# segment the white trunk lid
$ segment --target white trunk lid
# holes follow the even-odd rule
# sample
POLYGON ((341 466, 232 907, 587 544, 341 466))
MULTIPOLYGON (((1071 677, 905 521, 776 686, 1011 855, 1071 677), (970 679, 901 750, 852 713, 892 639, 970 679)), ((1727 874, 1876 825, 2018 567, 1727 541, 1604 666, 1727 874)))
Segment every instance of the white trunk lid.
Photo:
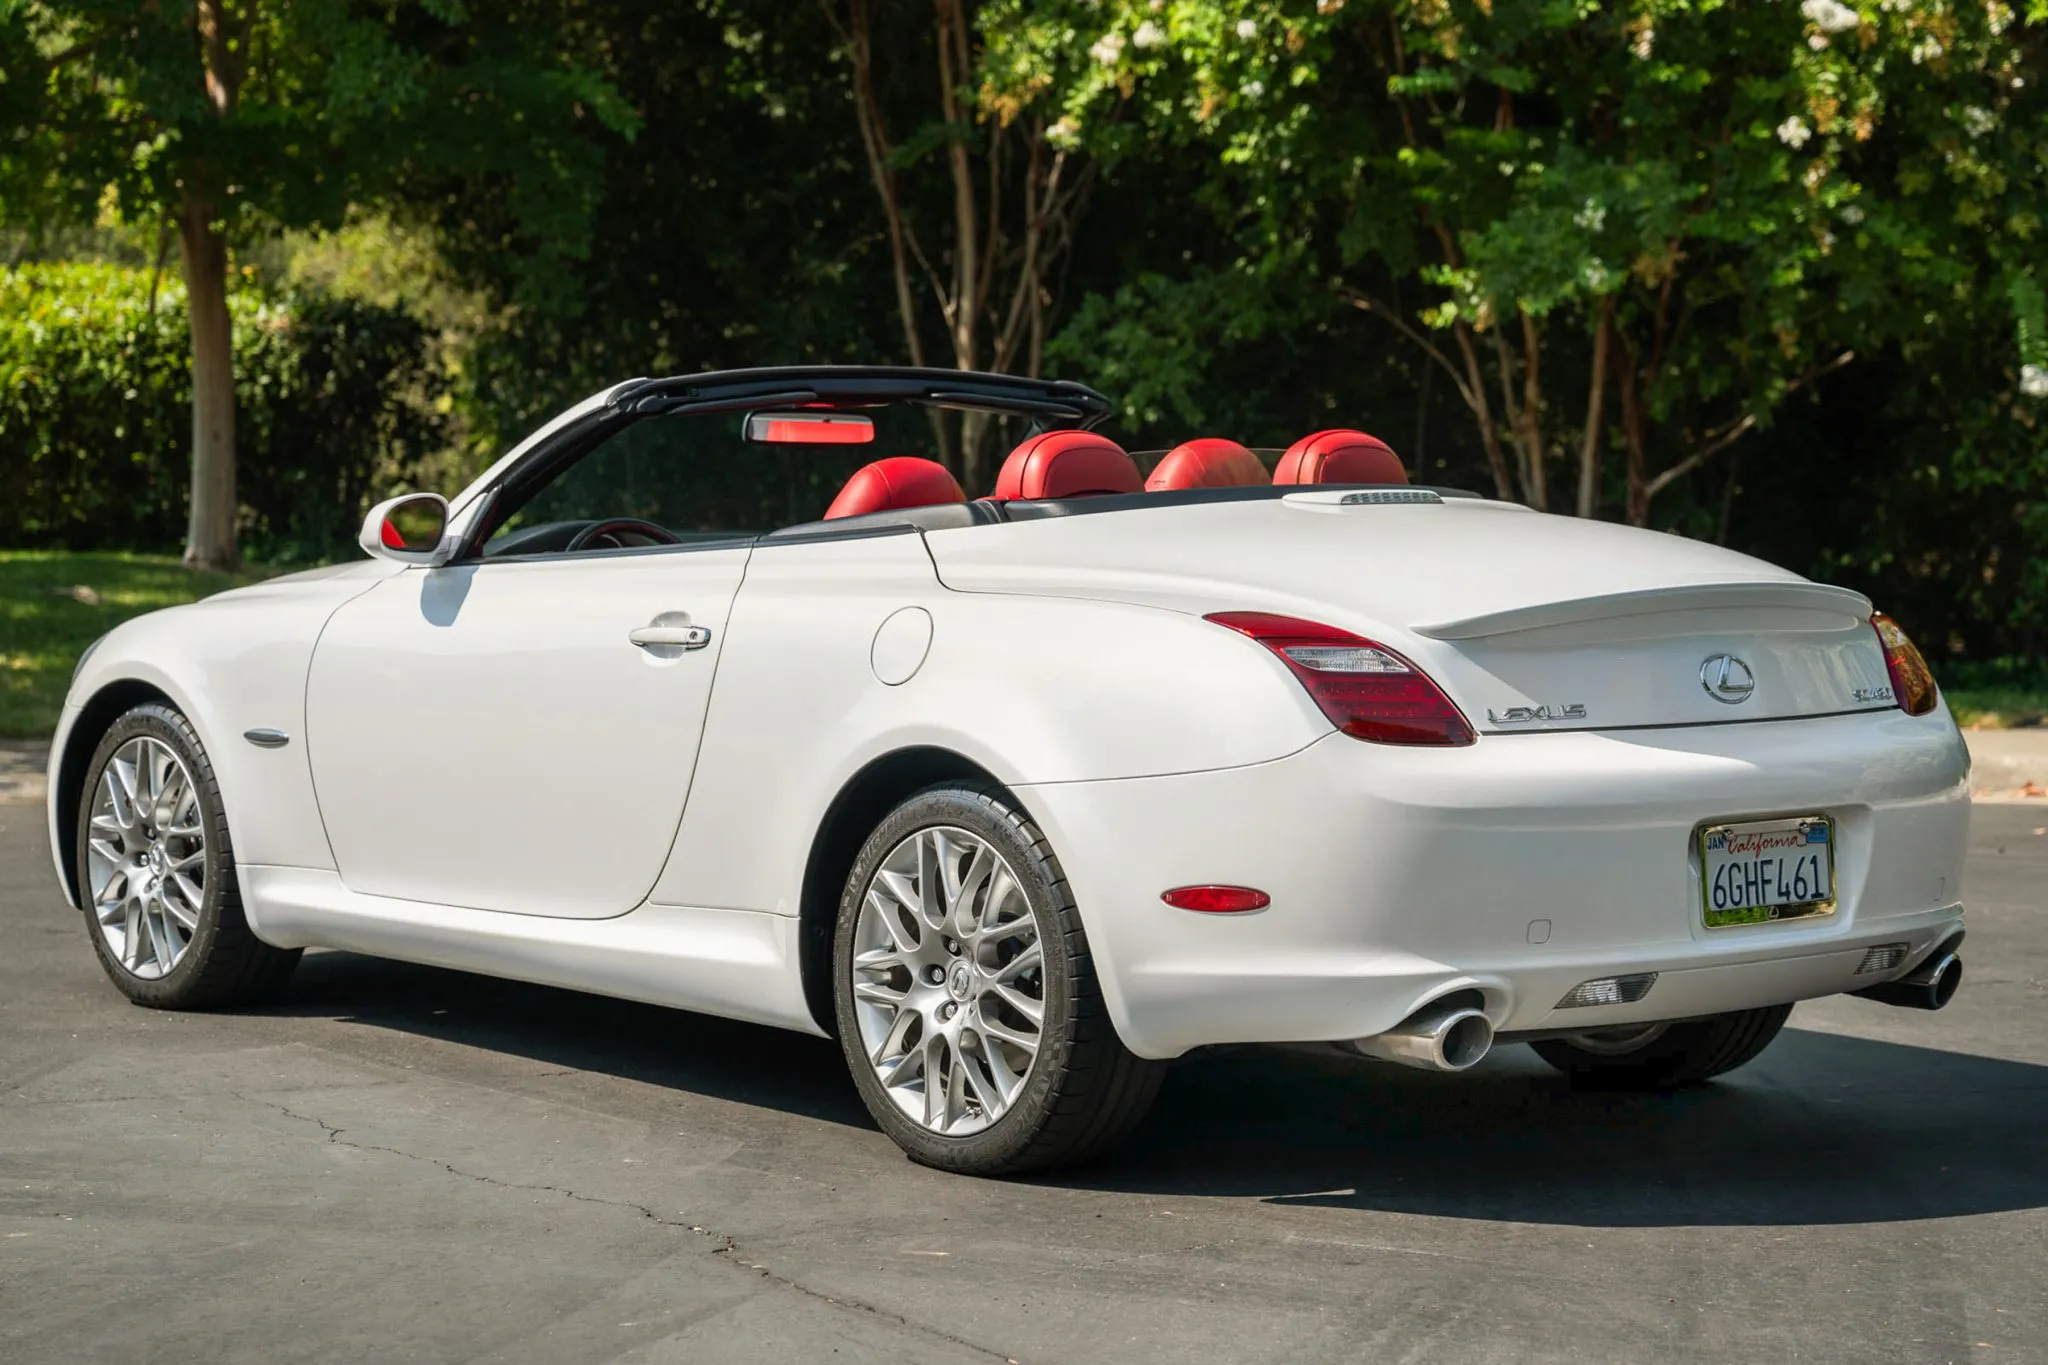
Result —
POLYGON ((1355 631, 1405 653, 1439 682, 1481 732, 1627 728, 1738 722, 1889 709, 1895 704, 1866 599, 1709 544, 1617 525, 1535 514, 1511 505, 1465 498, 1409 503, 1344 503, 1339 492, 1307 492, 1282 499, 1145 507, 928 533, 942 581, 956 590, 1014 592, 1151 603, 1185 611, 1262 610, 1314 619, 1355 631))

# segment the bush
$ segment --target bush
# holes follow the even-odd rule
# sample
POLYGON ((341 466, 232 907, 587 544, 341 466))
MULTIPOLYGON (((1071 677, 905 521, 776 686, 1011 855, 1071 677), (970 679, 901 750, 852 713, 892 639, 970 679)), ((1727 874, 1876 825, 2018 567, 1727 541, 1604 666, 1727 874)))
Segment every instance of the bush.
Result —
MULTIPOLYGON (((151 301, 151 272, 104 265, 33 265, 0 271, 0 544, 19 547, 171 551, 183 543, 190 458, 189 346, 183 288, 167 277, 151 301)), ((235 336, 238 472, 243 552, 267 562, 304 562, 346 553, 369 500, 411 479, 421 459, 443 442, 437 404, 443 381, 431 363, 424 329, 403 311, 305 293, 267 293, 246 280, 229 298, 235 336)))

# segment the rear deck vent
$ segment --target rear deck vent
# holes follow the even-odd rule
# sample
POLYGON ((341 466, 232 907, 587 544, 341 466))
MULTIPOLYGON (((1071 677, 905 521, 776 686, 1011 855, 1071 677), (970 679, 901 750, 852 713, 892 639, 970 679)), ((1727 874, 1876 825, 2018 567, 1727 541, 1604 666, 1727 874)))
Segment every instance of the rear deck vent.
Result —
POLYGON ((1341 505, 1437 504, 1443 501, 1438 494, 1424 489, 1400 488, 1347 493, 1341 499, 1341 505))
POLYGON ((1910 943, 1901 942, 1876 946, 1868 949, 1854 974, 1865 974, 1894 969, 1904 960, 1910 949, 1910 943))
POLYGON ((1650 972, 1590 980, 1580 984, 1565 995, 1557 1004, 1558 1009, 1635 1003, 1645 997, 1657 980, 1658 973, 1650 972))

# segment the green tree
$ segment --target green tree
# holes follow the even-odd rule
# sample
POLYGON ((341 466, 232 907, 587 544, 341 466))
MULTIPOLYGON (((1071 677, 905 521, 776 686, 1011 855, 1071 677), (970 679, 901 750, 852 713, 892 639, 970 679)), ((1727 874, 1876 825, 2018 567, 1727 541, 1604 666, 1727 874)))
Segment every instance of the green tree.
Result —
MULTIPOLYGON (((883 216, 903 348, 912 364, 926 364, 929 316, 936 312, 948 361, 958 369, 1040 374, 1044 360, 1055 286, 1093 180, 1093 165, 1068 140, 1051 136, 1050 119, 1025 90, 985 85, 975 6, 967 0, 933 0, 929 7, 877 4, 872 0, 820 0, 835 35, 870 180, 883 216), (903 10, 922 17, 905 24, 903 10), (894 46, 878 49, 878 35, 894 46)), ((962 412, 957 437, 934 413, 934 431, 941 455, 971 487, 986 486, 993 425, 987 413, 962 412)))
MULTIPOLYGON (((1889 337, 1925 331, 1925 313, 1969 298, 2025 350, 2042 345, 2032 243, 2044 191, 2038 0, 2025 26, 2005 4, 1728 0, 1107 0, 1003 0, 984 11, 994 88, 1056 109, 1058 134, 1114 162, 1190 148, 1213 159, 1202 199, 1243 245, 1236 271, 1260 279, 1303 277, 1396 330, 1451 382, 1471 416, 1498 493, 1593 515, 1602 503, 1609 439, 1623 448, 1622 506, 1630 521, 1648 522, 1652 500, 1770 421, 1785 401, 1889 337), (1554 466, 1561 456, 1577 464, 1565 496, 1554 466)), ((2018 393, 2048 388, 2032 354, 2010 353, 2018 393)))
POLYGON ((230 567, 237 561, 234 379, 229 247, 238 237, 339 223, 349 206, 473 194, 499 197, 510 208, 501 248, 529 263, 529 293, 545 301, 552 266, 582 253, 602 159, 588 136, 594 126, 629 130, 633 118, 600 79, 559 59, 528 29, 473 17, 461 0, 297 0, 262 6, 242 0, 0 0, 0 118, 12 134, 0 156, 0 218, 17 225, 105 219, 175 231, 189 300, 192 395, 192 469, 186 560, 197 568, 230 567))

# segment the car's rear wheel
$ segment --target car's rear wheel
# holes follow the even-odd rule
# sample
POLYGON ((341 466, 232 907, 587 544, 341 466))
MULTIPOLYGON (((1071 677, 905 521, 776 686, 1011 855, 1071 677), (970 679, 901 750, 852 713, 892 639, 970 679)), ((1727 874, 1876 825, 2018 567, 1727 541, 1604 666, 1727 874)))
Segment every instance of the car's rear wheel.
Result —
POLYGON ((1124 1047, 1109 1019, 1069 887, 1043 835, 999 788, 950 784, 914 794, 880 823, 856 859, 842 896, 833 963, 835 1007, 841 1042, 862 1098, 880 1126, 916 1161, 960 1173, 1006 1175, 1077 1162, 1118 1142, 1138 1124, 1156 1093, 1166 1064, 1138 1058, 1124 1047))
POLYGON ((243 1003, 281 985, 299 961, 300 951, 275 949, 256 938, 244 918, 221 796, 203 746, 185 718, 171 706, 151 702, 128 711, 105 733, 92 758, 77 814, 77 873, 94 947, 112 982, 137 1004, 160 1008, 201 1009, 243 1003))
POLYGON ((1792 1012, 1789 1004, 1672 1023, 1624 1026, 1531 1043, 1541 1057, 1580 1085, 1622 1089, 1659 1089, 1704 1081, 1753 1061, 1775 1038, 1792 1012))

